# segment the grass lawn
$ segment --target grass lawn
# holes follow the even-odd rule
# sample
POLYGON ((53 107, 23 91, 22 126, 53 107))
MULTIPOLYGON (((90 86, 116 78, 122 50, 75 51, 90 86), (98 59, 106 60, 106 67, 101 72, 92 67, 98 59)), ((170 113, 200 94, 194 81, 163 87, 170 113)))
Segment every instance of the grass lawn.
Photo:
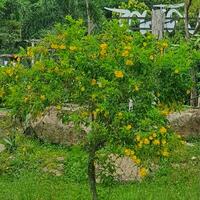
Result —
MULTIPOLYGON (((87 159, 87 155, 78 148, 65 148, 53 145, 46 144, 42 144, 37 141, 18 136, 17 140, 18 148, 11 153, 6 151, 0 154, 0 199, 5 200, 89 200, 90 196, 87 183, 86 169, 87 159), (62 172, 59 176, 55 176, 55 169, 60 168, 62 172), (48 169, 50 171, 45 171, 44 169, 48 169)), ((196 200, 200 200, 200 140, 189 140, 195 146, 186 146, 182 149, 177 151, 176 156, 171 157, 168 161, 163 161, 162 167, 160 167, 158 171, 144 180, 140 184, 139 182, 124 184, 98 185, 98 188, 100 199, 111 200, 196 200)))

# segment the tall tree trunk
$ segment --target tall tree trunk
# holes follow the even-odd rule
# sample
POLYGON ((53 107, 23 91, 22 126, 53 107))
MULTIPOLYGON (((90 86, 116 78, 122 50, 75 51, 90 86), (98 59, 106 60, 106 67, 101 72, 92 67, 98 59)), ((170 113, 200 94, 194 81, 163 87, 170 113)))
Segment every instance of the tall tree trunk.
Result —
POLYGON ((98 199, 96 187, 96 178, 95 163, 95 147, 93 147, 89 150, 88 161, 88 176, 89 184, 92 195, 92 200, 96 200, 98 199))
POLYGON ((89 0, 85 0, 86 7, 87 17, 87 21, 88 35, 90 35, 94 27, 94 24, 91 17, 89 6, 89 0))
POLYGON ((189 27, 188 29, 189 21, 189 10, 192 3, 192 0, 186 0, 185 3, 184 11, 185 15, 185 33, 186 39, 189 39, 190 38, 189 27))

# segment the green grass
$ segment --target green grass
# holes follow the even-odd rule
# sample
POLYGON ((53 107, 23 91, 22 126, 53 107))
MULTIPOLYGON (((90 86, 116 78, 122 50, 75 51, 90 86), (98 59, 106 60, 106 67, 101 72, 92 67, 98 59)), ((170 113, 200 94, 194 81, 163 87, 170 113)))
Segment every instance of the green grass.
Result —
MULTIPOLYGON (((86 171, 87 155, 78 148, 65 148, 54 145, 42 144, 36 141, 19 136, 18 135, 17 140, 18 147, 13 153, 5 152, 0 154, 0 199, 5 200, 90 200, 90 194, 88 189, 86 171), (48 173, 43 172, 43 167, 56 168, 61 162, 64 166, 63 176, 57 177, 48 172, 48 173), (64 157, 65 161, 58 161, 57 157, 64 157)), ((168 161, 164 161, 158 171, 141 182, 125 184, 111 184, 110 186, 98 185, 98 191, 101 199, 106 200, 190 200, 200 200, 200 140, 193 140, 190 141, 195 145, 192 147, 186 146, 186 147, 177 151, 175 156, 171 157, 168 161)))

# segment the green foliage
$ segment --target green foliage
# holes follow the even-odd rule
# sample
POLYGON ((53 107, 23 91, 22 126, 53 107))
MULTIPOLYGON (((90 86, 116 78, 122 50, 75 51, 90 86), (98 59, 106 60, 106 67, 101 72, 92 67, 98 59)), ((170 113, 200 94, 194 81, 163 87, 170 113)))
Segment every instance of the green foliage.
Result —
POLYGON ((85 35, 85 29, 82 24, 81 20, 75 21, 69 16, 65 25, 58 24, 55 28, 54 32, 49 34, 43 39, 39 45, 34 48, 30 48, 20 54, 22 62, 17 63, 15 67, 2 68, 0 73, 1 87, 1 96, 3 104, 7 107, 12 109, 13 115, 25 121, 34 119, 42 114, 44 110, 52 106, 56 106, 59 110, 67 103, 71 103, 76 104, 83 108, 77 113, 73 114, 64 119, 73 121, 78 125, 85 124, 92 129, 88 134, 88 138, 87 145, 92 146, 110 145, 110 144, 123 147, 127 145, 133 148, 138 145, 132 139, 139 133, 148 139, 154 131, 162 135, 159 130, 167 124, 157 108, 162 104, 176 105, 176 103, 182 104, 190 86, 190 79, 189 72, 192 61, 191 50, 184 44, 177 47, 172 47, 165 41, 157 42, 152 35, 145 36, 135 33, 126 32, 126 27, 119 27, 117 22, 113 22, 105 23, 103 30, 100 34, 89 36, 85 35), (34 59, 35 64, 29 69, 22 65, 24 59, 34 59), (132 99, 133 105, 129 108, 129 103, 132 99))

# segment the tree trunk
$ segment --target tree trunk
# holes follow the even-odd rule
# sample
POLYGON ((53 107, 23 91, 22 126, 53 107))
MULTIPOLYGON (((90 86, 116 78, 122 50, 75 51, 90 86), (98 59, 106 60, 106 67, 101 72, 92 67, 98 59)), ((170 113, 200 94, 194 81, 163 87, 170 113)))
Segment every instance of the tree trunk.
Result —
POLYGON ((85 0, 86 6, 87 17, 88 31, 88 35, 90 35, 92 30, 92 24, 93 24, 91 19, 89 7, 89 1, 87 0, 85 0))
POLYGON ((152 34, 158 37, 156 38, 159 39, 159 40, 163 38, 164 34, 164 28, 165 16, 164 12, 160 9, 154 8, 152 11, 152 34))
POLYGON ((189 0, 187 3, 187 0, 185 2, 184 12, 185 14, 185 33, 186 39, 189 39, 190 38, 189 27, 188 29, 189 21, 189 9, 192 3, 192 0, 189 0))
POLYGON ((88 176, 89 184, 92 195, 92 200, 96 200, 98 199, 96 187, 96 179, 95 164, 95 148, 91 148, 89 151, 88 160, 88 176))

